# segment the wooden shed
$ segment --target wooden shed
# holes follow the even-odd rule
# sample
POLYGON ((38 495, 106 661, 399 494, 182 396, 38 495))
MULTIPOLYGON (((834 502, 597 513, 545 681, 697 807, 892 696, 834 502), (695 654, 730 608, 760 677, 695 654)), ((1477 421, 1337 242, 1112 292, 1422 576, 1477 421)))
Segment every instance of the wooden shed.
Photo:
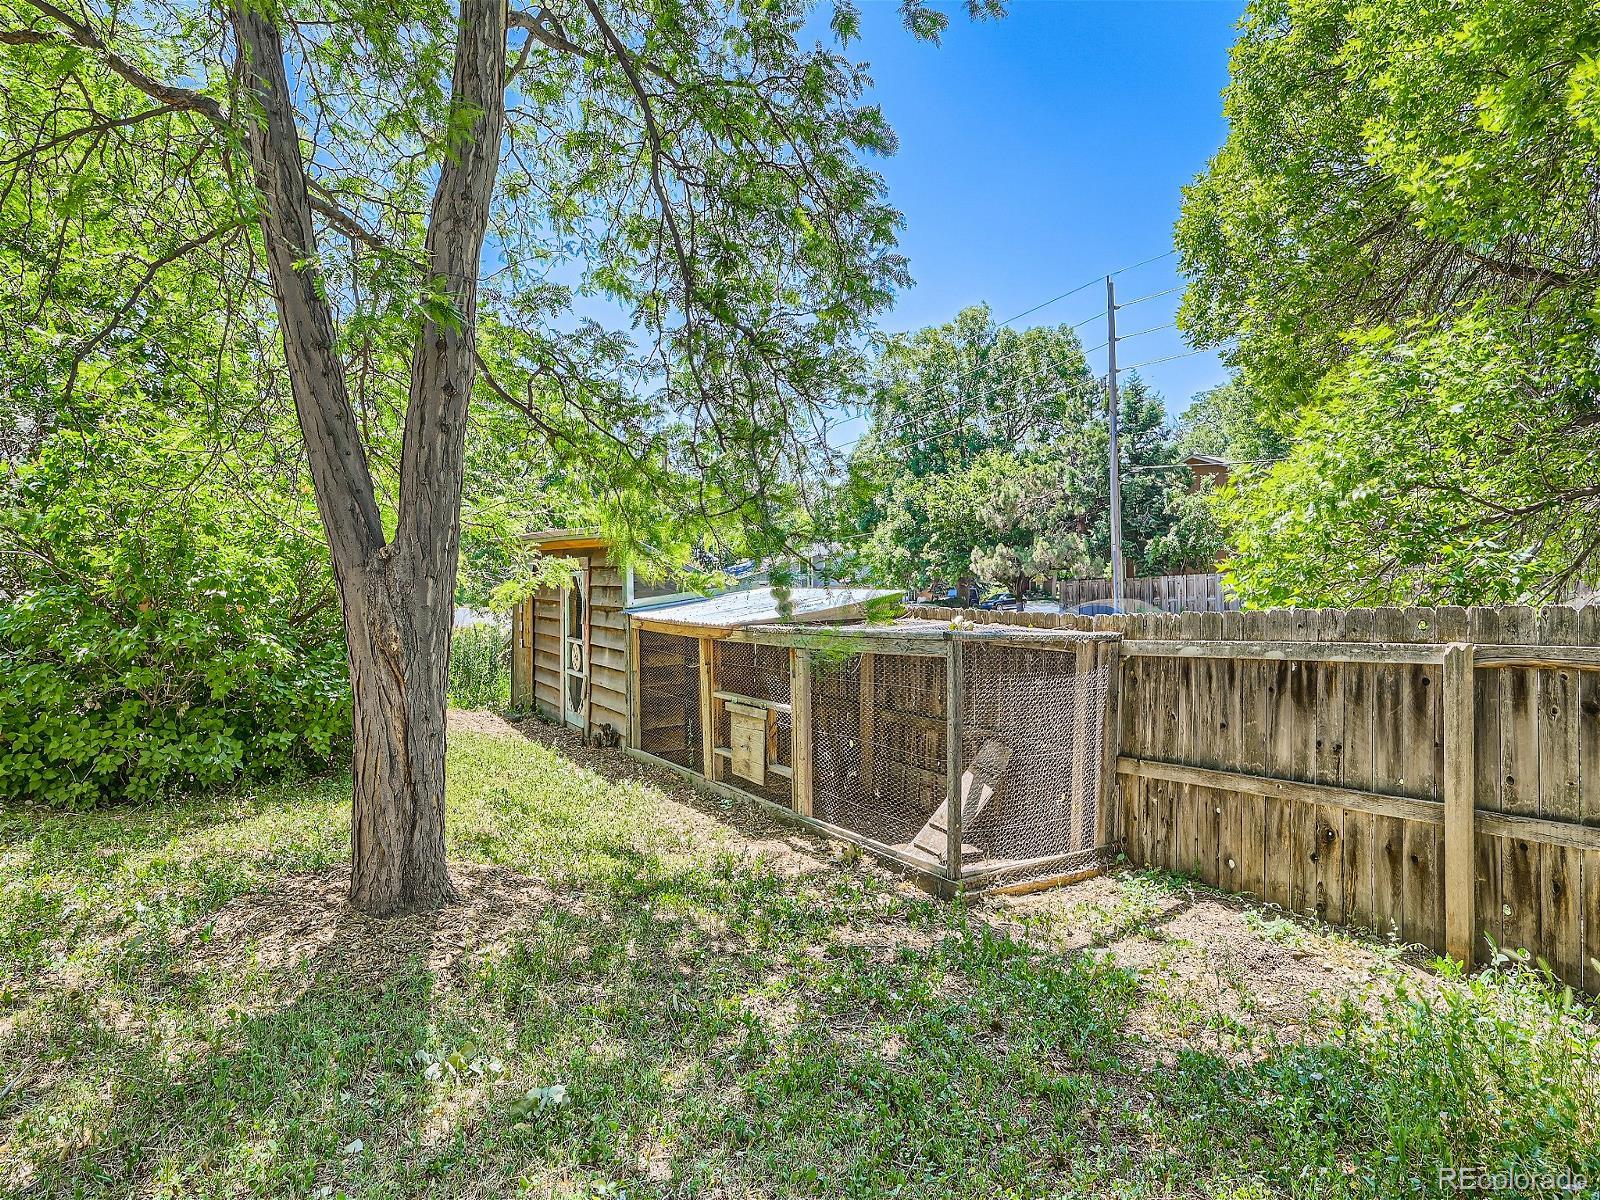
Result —
MULTIPOLYGON (((609 541, 593 530, 556 529, 532 534, 529 539, 546 556, 570 559, 574 568, 570 585, 543 588, 512 612, 511 706, 529 709, 602 742, 635 744, 629 735, 630 619, 684 630, 706 621, 720 630, 780 620, 780 606, 770 587, 748 587, 708 598, 682 591, 671 581, 649 582, 616 561, 609 541)), ((861 588, 794 588, 791 593, 789 621, 837 621, 861 618, 868 600, 897 593, 861 588)))
POLYGON ((544 588, 513 611, 511 697, 513 707, 529 708, 592 737, 607 729, 619 737, 627 726, 627 607, 630 574, 614 562, 608 542, 589 530, 552 530, 532 535, 531 540, 544 554, 572 559, 574 570, 571 585, 544 588))

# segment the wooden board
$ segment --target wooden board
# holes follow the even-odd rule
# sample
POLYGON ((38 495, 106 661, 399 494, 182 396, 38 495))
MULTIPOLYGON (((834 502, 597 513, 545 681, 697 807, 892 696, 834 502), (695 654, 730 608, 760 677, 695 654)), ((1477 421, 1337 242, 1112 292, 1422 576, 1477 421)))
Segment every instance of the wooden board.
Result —
POLYGON ((764 785, 766 781, 768 756, 767 722, 765 713, 730 701, 726 706, 729 712, 731 763, 730 768, 733 774, 758 786, 764 785))
MULTIPOLYGON (((1004 774, 1012 756, 1011 747, 990 738, 981 747, 978 754, 962 773, 960 781, 962 829, 970 828, 1002 788, 1004 774)), ((914 848, 943 862, 948 849, 949 802, 941 803, 911 842, 914 848)))

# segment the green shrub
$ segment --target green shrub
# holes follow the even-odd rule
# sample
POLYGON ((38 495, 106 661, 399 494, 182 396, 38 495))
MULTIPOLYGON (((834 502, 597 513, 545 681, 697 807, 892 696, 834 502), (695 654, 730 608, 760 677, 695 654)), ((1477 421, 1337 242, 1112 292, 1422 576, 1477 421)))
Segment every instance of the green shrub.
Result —
POLYGON ((111 430, 84 437, 60 435, 9 480, 0 501, 0 621, 0 798, 80 808, 117 800, 145 800, 174 789, 212 785, 295 767, 322 767, 344 752, 350 729, 350 707, 340 614, 319 529, 304 500, 239 475, 237 463, 205 454, 177 432, 111 430))
POLYGON ((449 703, 458 708, 485 708, 502 707, 509 703, 510 693, 509 661, 510 657, 510 632, 496 624, 487 622, 465 626, 453 634, 449 679, 449 703))

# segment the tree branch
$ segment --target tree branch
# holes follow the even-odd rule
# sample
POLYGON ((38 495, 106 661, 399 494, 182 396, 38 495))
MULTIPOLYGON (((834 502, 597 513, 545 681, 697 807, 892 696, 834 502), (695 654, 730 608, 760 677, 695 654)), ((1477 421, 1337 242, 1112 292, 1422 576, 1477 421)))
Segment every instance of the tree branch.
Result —
POLYGON ((532 39, 551 49, 581 57, 595 57, 592 53, 571 40, 547 10, 541 8, 533 13, 509 8, 507 15, 508 26, 528 33, 532 39))
POLYGON ((220 103, 215 99, 196 90, 163 83, 150 75, 128 58, 112 50, 91 26, 76 19, 48 0, 26 0, 33 8, 54 20, 65 30, 70 41, 95 52, 111 70, 137 89, 165 106, 199 112, 218 125, 226 125, 226 116, 220 103))

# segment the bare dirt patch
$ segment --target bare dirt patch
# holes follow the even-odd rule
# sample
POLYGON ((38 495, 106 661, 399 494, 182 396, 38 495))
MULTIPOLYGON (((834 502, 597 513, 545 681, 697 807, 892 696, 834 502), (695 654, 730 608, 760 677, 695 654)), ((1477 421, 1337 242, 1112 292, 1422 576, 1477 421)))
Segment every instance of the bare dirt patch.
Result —
POLYGON ((1133 872, 1119 872, 1030 896, 996 901, 995 914, 1023 926, 1026 934, 1070 953, 1106 954, 1141 978, 1141 1003, 1131 1023, 1153 1057, 1169 1061, 1177 1049, 1198 1046, 1232 1057, 1249 1058, 1269 1051, 1273 1045, 1315 1037, 1345 1001, 1371 1008, 1401 985, 1427 995, 1440 985, 1420 951, 1403 949, 1358 932, 1336 928, 1258 902, 1193 885, 1161 886, 1133 872))
POLYGON ((282 980, 304 979, 312 975, 341 978, 355 987, 381 988, 397 968, 416 963, 443 983, 459 978, 468 963, 499 952, 553 904, 552 893, 538 881, 505 867, 454 862, 450 871, 460 893, 459 902, 425 912, 376 919, 351 909, 346 902, 349 868, 284 877, 268 889, 239 896, 205 920, 187 928, 176 943, 185 972, 196 973, 210 969, 282 980))

